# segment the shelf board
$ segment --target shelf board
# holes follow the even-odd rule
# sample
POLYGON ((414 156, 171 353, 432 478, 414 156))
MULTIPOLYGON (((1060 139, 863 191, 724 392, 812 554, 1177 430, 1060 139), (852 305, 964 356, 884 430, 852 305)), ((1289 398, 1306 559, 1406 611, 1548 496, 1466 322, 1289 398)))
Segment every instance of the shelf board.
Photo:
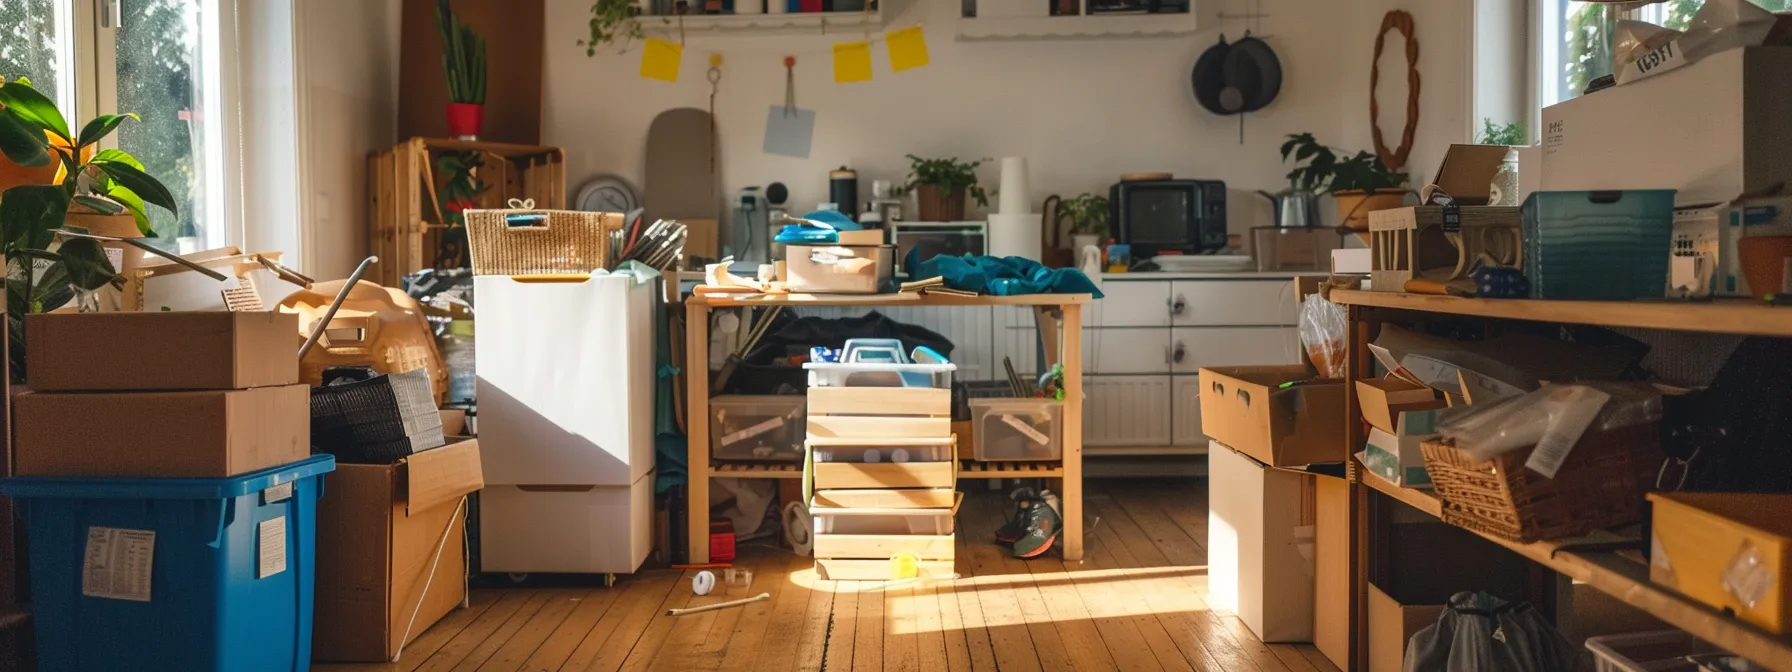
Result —
POLYGON ((1184 36, 1196 33, 1199 25, 1196 13, 1180 13, 1096 15, 1029 17, 960 17, 957 22, 957 39, 961 41, 1000 40, 1044 40, 1102 38, 1154 38, 1184 36))
POLYGON ((958 479, 1023 478, 1063 478, 1063 470, 1061 462, 980 462, 972 460, 961 460, 961 468, 958 474, 958 479))
MULTIPOLYGON (((1792 670, 1792 637, 1771 634, 1651 582, 1647 565, 1613 551, 1572 550, 1573 540, 1519 544, 1481 534, 1485 538, 1566 576, 1592 586, 1692 635, 1770 668, 1792 670)), ((1442 502, 1430 491, 1400 487, 1359 468, 1362 484, 1435 516, 1441 516, 1442 502)))
POLYGON ((1745 299, 1726 299, 1707 302, 1660 301, 1566 301, 1519 299, 1485 299, 1356 290, 1336 290, 1331 295, 1333 302, 1349 305, 1480 317, 1601 326, 1643 328, 1696 332, 1785 337, 1792 337, 1792 307, 1766 305, 1745 299))
POLYGON ((720 478, 758 478, 781 479, 801 479, 803 471, 800 464, 758 464, 736 463, 711 463, 710 476, 720 478))
POLYGON ((1209 454, 1209 448, 1207 442, 1197 446, 1084 446, 1085 457, 1134 456, 1203 456, 1209 454))
MULTIPOLYGON (((845 33, 850 32, 862 33, 868 28, 875 30, 884 26, 881 12, 843 11, 805 13, 688 15, 681 18, 685 35, 765 35, 845 33)), ((639 18, 644 34, 660 36, 679 34, 680 18, 673 16, 648 16, 639 18)))

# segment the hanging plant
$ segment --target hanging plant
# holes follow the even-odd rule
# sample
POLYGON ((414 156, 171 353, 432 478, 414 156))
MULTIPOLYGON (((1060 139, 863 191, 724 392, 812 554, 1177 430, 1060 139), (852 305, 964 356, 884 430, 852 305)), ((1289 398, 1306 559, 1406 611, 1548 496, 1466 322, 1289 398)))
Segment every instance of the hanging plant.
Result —
POLYGON ((639 9, 633 0, 595 0, 591 7, 591 17, 588 22, 590 33, 589 38, 578 42, 580 46, 586 47, 587 57, 594 57, 599 46, 619 41, 626 47, 628 41, 642 37, 642 29, 638 20, 639 9))

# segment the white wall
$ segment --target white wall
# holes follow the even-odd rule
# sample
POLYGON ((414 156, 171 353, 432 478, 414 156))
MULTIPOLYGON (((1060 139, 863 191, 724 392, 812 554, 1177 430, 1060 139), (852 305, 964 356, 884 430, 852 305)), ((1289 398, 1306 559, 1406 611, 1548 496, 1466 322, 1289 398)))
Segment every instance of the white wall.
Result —
POLYGON ((301 247, 302 270, 321 280, 346 277, 367 251, 366 156, 370 151, 395 144, 400 33, 398 0, 301 0, 297 4, 299 27, 297 38, 303 88, 300 96, 302 159, 307 168, 301 247))
MULTIPOLYGON (((1286 171, 1277 152, 1284 134, 1311 130, 1330 145, 1369 149, 1368 81, 1374 37, 1384 10, 1404 5, 1415 14, 1422 49, 1423 111, 1412 167, 1418 180, 1432 174, 1449 142, 1467 141, 1470 0, 1284 0, 1256 3, 1220 0, 1224 12, 1243 12, 1252 3, 1271 15, 1258 31, 1277 49, 1286 75, 1281 97, 1269 108, 1244 118, 1242 146, 1238 118, 1218 118, 1198 108, 1188 87, 1193 61, 1224 32, 1235 40, 1245 28, 1238 20, 1214 26, 1191 38, 1038 42, 956 42, 952 23, 960 0, 885 0, 891 28, 924 24, 932 65, 893 75, 880 42, 874 45, 874 81, 847 85, 832 83, 830 44, 858 36, 689 37, 677 84, 638 78, 639 48, 618 56, 612 48, 591 59, 575 43, 584 33, 589 0, 547 0, 545 142, 567 148, 571 193, 585 181, 602 173, 619 173, 641 187, 647 126, 664 109, 708 106, 707 58, 713 51, 726 57, 715 110, 720 130, 723 197, 743 187, 781 181, 791 188, 793 206, 804 209, 826 197, 826 171, 843 164, 858 169, 863 190, 872 179, 900 180, 907 172, 906 154, 971 158, 1021 155, 1029 158, 1036 201, 1051 193, 1103 192, 1122 172, 1169 171, 1179 176, 1226 180, 1233 190, 1233 231, 1269 223, 1269 207, 1246 190, 1282 188, 1286 171), (761 153, 766 108, 784 100, 782 57, 797 53, 796 90, 798 106, 818 111, 813 153, 807 161, 761 153)), ((1405 77, 1384 76, 1383 101, 1396 113, 1382 122, 1397 145, 1405 94, 1405 77)), ((998 181, 994 167, 982 173, 985 186, 998 181)), ((1388 52, 1403 54, 1397 39, 1388 52)))

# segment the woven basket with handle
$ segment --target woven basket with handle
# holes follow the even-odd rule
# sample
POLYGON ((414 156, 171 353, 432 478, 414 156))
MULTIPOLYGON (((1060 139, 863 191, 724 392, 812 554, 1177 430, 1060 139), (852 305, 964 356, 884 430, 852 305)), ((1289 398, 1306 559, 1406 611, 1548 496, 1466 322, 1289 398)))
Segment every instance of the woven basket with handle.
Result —
POLYGON ((609 213, 534 209, 532 202, 512 200, 513 210, 470 210, 465 212, 473 275, 513 275, 587 273, 605 267, 609 257, 611 233, 622 228, 624 215, 609 213))
POLYGON ((1663 458, 1656 423, 1646 423, 1602 431, 1590 430, 1574 447, 1553 480, 1524 466, 1534 447, 1512 451, 1488 461, 1476 461, 1446 441, 1426 441, 1420 446, 1435 492, 1443 500, 1443 521, 1520 544, 1583 535, 1596 530, 1639 521, 1646 492, 1652 487, 1663 458))

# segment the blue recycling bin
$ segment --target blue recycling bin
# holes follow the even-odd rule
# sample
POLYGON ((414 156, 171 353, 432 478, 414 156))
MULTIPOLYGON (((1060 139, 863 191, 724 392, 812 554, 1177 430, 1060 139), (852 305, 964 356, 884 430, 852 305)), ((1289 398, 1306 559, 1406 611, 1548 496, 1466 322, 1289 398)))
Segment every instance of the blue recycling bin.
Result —
POLYGON ((39 669, 45 672, 109 670, 159 670, 186 672, 308 671, 310 664, 313 608, 316 502, 323 490, 323 475, 336 467, 333 456, 319 455, 299 462, 236 477, 215 479, 15 478, 0 480, 0 494, 14 498, 28 532, 30 580, 39 669))

